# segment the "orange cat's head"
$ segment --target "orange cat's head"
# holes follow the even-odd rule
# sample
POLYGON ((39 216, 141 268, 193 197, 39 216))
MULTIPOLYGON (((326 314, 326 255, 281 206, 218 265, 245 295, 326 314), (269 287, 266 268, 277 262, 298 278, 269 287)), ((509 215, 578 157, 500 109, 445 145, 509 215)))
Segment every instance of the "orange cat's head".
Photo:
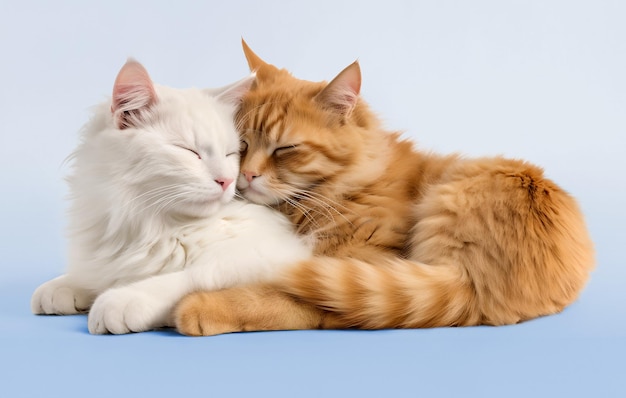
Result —
POLYGON ((359 98, 361 76, 359 64, 355 62, 347 67, 329 83, 304 81, 294 77, 284 69, 279 69, 263 61, 243 42, 244 50, 250 69, 256 72, 257 80, 245 98, 236 117, 241 136, 241 171, 237 186, 246 198, 257 203, 272 205, 303 198, 321 184, 343 185, 342 177, 358 168, 358 174, 368 171, 363 169, 364 145, 361 135, 378 123, 359 98))

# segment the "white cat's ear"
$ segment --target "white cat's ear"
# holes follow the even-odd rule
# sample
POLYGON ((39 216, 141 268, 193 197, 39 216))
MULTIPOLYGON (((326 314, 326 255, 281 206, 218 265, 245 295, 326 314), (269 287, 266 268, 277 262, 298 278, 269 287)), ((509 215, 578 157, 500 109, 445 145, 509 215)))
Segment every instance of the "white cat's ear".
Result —
POLYGON ((111 110, 117 127, 123 129, 140 125, 145 121, 145 117, 151 106, 157 102, 157 98, 153 83, 146 69, 138 62, 130 58, 119 72, 115 81, 113 89, 111 110))
POLYGON ((316 95, 315 100, 324 107, 345 117, 349 116, 356 105, 360 91, 361 83, 361 73, 358 61, 357 60, 338 74, 320 93, 316 95))
POLYGON ((204 91, 221 101, 232 105, 237 106, 241 103, 242 99, 250 89, 256 78, 255 72, 250 74, 250 75, 236 82, 221 88, 213 89, 207 89, 204 91))

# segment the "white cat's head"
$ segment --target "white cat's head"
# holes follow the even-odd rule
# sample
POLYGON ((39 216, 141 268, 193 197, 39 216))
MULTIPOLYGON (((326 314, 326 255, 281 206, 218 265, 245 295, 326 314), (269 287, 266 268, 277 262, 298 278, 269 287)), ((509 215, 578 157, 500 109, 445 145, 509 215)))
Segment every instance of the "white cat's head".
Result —
POLYGON ((69 179, 75 194, 81 195, 90 190, 91 200, 100 195, 101 204, 116 202, 136 212, 147 211, 197 217, 209 216, 223 204, 233 199, 239 167, 239 137, 233 122, 233 115, 242 96, 246 93, 255 77, 251 76, 222 89, 207 90, 191 89, 175 89, 154 84, 144 67, 134 60, 129 60, 121 69, 115 81, 110 109, 101 109, 94 122, 88 127, 82 144, 75 154, 75 175, 69 179))

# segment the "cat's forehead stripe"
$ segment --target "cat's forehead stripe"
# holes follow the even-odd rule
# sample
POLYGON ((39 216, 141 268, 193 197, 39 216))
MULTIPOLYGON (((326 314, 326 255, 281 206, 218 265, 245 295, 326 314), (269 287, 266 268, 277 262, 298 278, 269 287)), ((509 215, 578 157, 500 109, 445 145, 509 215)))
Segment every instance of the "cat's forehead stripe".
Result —
POLYGON ((261 131, 265 131, 266 133, 274 138, 274 141, 279 141, 282 135, 283 129, 281 128, 283 124, 284 114, 278 112, 274 112, 274 115, 268 116, 261 131))
POLYGON ((273 137, 274 141, 279 141, 281 139, 283 131, 282 126, 285 113, 280 111, 280 108, 270 105, 272 104, 267 103, 260 106, 257 113, 255 111, 254 123, 252 127, 253 130, 261 133, 267 138, 273 137))

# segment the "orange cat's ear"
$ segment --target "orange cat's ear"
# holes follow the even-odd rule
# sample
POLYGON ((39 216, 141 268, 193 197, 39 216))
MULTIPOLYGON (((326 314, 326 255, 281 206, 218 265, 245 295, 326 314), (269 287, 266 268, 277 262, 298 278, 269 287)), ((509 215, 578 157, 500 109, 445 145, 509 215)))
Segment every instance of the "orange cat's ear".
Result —
POLYGON ((263 66, 268 64, 264 61, 252 51, 243 38, 242 39, 242 44, 243 50, 247 60, 251 72, 252 71, 257 71, 263 66))
POLYGON ((142 123, 146 111, 157 102, 157 98, 153 83, 145 68, 138 62, 130 58, 119 72, 115 81, 113 89, 111 111, 115 120, 116 127, 120 129, 135 127, 142 123))
POLYGON ((360 91, 361 83, 361 73, 358 61, 355 61, 336 76, 314 99, 323 106, 345 117, 349 116, 357 102, 360 91))

